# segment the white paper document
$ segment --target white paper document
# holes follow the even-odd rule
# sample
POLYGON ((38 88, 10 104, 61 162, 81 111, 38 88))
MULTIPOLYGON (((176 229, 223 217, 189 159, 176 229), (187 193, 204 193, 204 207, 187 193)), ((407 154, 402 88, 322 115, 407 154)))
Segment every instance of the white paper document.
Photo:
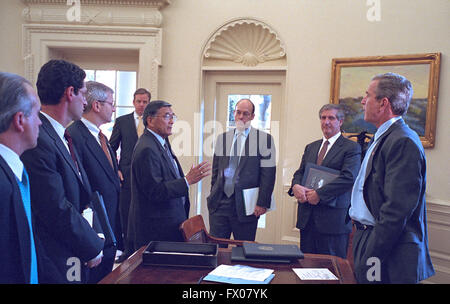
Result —
MULTIPOLYGON (((259 191, 259 187, 254 187, 256 188, 243 189, 243 194, 245 207, 246 215, 250 215, 254 213, 255 208, 258 198, 259 191)), ((271 211, 276 209, 274 197, 272 192, 271 201, 270 209, 269 207, 266 211, 271 211)))
POLYGON ((325 268, 293 268, 293 270, 301 280, 338 280, 338 279, 329 269, 325 268))
POLYGON ((232 278, 249 280, 252 281, 264 281, 272 274, 274 270, 270 269, 257 268, 246 266, 241 265, 237 265, 231 266, 222 264, 209 273, 209 275, 232 278))
POLYGON ((93 210, 90 208, 86 208, 82 213, 82 215, 87 221, 92 228, 93 226, 93 210))

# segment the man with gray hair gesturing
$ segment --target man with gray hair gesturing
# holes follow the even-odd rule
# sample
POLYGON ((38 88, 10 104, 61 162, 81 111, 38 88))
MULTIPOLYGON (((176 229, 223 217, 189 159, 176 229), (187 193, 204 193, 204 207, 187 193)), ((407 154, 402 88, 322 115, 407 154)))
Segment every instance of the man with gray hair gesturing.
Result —
POLYGON ((429 254, 426 215, 425 190, 426 186, 426 160, 423 147, 417 134, 406 125, 402 117, 407 111, 414 91, 409 80, 399 74, 387 73, 373 77, 361 102, 364 110, 364 120, 375 125, 377 130, 366 153, 352 191, 351 206, 349 213, 357 229, 354 236, 353 249, 356 279, 360 283, 416 283, 435 274, 429 254))

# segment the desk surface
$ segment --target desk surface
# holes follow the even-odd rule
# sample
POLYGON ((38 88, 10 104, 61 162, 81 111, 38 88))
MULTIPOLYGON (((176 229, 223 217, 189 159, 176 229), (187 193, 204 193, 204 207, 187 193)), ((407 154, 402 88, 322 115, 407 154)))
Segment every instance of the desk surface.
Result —
MULTIPOLYGON (((220 248, 218 256, 218 265, 223 264, 233 265, 236 264, 248 265, 254 267, 267 268, 274 269, 275 278, 269 284, 315 284, 319 283, 330 284, 354 284, 356 283, 352 269, 348 261, 338 257, 327 255, 305 254, 305 258, 291 264, 261 263, 240 263, 231 262, 231 249, 224 249, 220 248), (327 268, 339 278, 339 281, 307 281, 301 280, 294 272, 291 268, 327 268)), ((204 276, 211 272, 213 268, 163 267, 165 266, 146 266, 142 265, 142 255, 146 246, 143 246, 101 281, 100 284, 196 284, 204 276)), ((210 282, 203 281, 205 284, 210 282)))

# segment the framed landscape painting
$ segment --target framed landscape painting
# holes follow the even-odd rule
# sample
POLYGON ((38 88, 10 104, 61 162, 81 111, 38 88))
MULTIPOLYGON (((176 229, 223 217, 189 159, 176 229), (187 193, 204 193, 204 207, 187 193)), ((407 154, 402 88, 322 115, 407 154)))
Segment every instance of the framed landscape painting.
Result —
POLYGON ((427 54, 380 56, 350 58, 336 58, 332 60, 330 103, 341 104, 344 108, 346 116, 342 129, 347 136, 357 134, 363 131, 373 134, 376 130, 375 126, 364 121, 364 114, 362 108, 361 101, 372 78, 376 75, 391 72, 402 75, 412 82, 414 93, 408 111, 404 116, 405 121, 420 137, 424 148, 434 148, 439 81, 440 63, 440 53, 429 53, 427 54))

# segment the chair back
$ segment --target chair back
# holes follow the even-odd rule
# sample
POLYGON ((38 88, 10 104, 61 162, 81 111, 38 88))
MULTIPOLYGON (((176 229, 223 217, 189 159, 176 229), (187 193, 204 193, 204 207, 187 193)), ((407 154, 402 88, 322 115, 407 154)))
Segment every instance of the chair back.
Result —
POLYGON ((180 227, 183 237, 185 242, 190 242, 207 243, 208 241, 207 233, 205 225, 203 219, 201 215, 197 215, 190 218, 183 222, 180 227))

